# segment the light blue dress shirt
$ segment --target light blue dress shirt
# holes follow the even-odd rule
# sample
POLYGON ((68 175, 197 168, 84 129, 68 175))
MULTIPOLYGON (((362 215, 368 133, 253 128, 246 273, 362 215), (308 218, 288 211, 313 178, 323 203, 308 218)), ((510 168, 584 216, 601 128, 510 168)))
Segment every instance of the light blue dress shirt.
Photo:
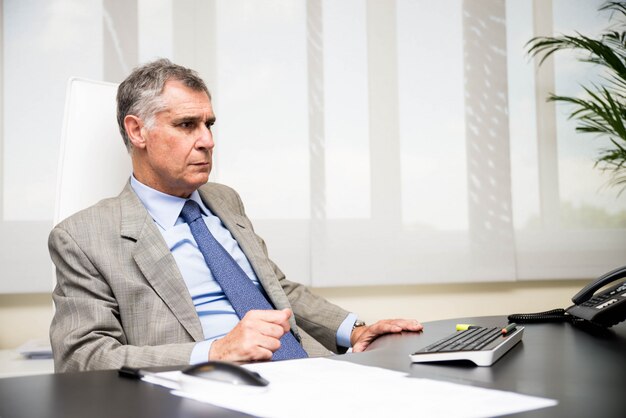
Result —
MULTIPOLYGON (((132 175, 131 186, 153 219, 169 248, 175 260, 188 289, 202 325, 205 341, 196 344, 190 358, 190 365, 208 360, 208 355, 212 343, 232 330, 240 320, 217 282, 214 278, 195 242, 188 225, 179 216, 186 199, 164 194, 141 183, 132 175)), ((211 233, 233 258, 259 289, 264 292, 252 267, 236 241, 220 221, 201 200, 198 192, 194 191, 189 199, 198 203, 203 213, 203 219, 211 233)), ((339 346, 350 347, 350 337, 353 325, 356 320, 356 314, 350 314, 342 323, 337 333, 337 342, 339 346)))

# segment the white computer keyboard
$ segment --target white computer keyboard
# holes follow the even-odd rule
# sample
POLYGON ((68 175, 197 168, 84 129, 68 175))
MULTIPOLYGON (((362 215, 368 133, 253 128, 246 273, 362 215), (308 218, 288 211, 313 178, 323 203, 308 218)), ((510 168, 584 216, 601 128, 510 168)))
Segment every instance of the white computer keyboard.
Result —
POLYGON ((480 327, 456 332, 428 346, 421 349, 410 355, 411 360, 416 363, 461 360, 468 360, 479 366, 490 366, 518 343, 522 339, 524 328, 519 326, 509 333, 503 334, 501 327, 486 328, 480 327))

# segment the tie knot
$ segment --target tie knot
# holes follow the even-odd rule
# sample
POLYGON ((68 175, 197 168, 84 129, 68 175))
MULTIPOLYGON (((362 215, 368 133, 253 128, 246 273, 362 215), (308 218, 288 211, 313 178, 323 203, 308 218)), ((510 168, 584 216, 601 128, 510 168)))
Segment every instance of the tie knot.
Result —
POLYGON ((187 200, 184 205, 181 212, 181 216, 185 222, 189 224, 197 219, 203 217, 199 205, 195 201, 191 200, 187 200))

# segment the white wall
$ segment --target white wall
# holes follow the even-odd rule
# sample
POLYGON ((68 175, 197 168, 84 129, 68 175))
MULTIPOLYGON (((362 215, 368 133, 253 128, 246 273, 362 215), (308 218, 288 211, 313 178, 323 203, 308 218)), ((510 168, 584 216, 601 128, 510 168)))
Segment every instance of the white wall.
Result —
POLYGON ((512 283, 453 284, 439 285, 387 286, 313 289, 314 291, 345 308, 357 313, 368 323, 382 318, 399 317, 415 318, 421 321, 430 321, 442 319, 492 315, 505 315, 521 312, 537 312, 560 307, 565 308, 572 304, 570 298, 588 281, 569 280, 565 281, 547 281, 512 283))
POLYGON ((48 330, 52 317, 52 299, 50 294, 0 294, 0 349, 15 348, 32 339, 43 340, 48 340, 48 330))

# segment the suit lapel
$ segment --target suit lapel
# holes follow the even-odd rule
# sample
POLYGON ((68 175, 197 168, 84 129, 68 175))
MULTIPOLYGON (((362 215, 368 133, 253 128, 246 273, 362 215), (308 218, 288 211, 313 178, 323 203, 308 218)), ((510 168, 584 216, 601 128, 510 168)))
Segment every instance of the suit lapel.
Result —
POLYGON ((195 341, 204 341, 204 336, 200 322, 187 288, 174 259, 165 242, 147 211, 128 183, 120 196, 122 216, 121 237, 135 241, 132 256, 142 273, 158 295, 164 302, 195 341))

